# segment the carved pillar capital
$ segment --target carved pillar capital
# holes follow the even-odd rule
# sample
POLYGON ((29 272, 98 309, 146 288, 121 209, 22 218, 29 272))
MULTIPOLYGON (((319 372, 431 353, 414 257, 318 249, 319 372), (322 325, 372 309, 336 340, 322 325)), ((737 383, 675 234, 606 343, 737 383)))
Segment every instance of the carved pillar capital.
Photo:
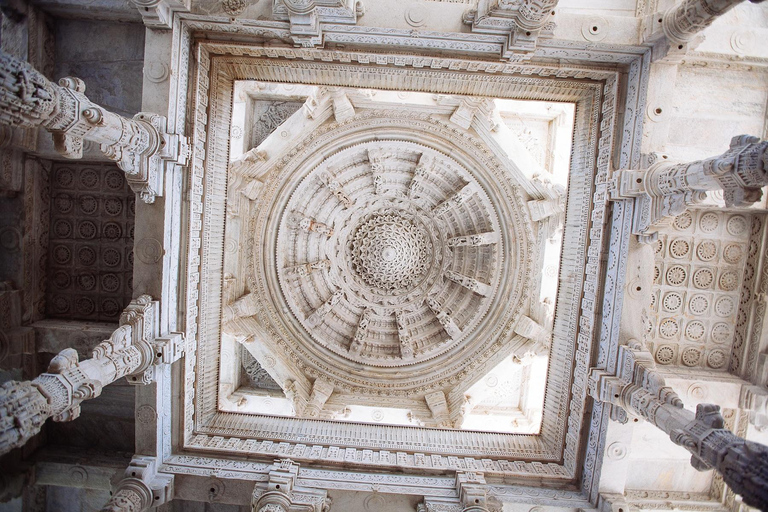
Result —
POLYGON ((303 47, 313 47, 322 44, 322 35, 317 11, 317 7, 314 0, 282 0, 288 12, 290 24, 290 32, 295 45, 303 47))
POLYGON ((487 496, 487 487, 484 474, 480 472, 464 471, 458 471, 456 474, 456 486, 459 496, 459 502, 462 507, 460 512, 491 512, 499 509, 495 500, 487 496))
POLYGON ((512 18, 515 26, 504 45, 502 53, 502 58, 512 58, 514 53, 530 53, 535 51, 538 39, 547 24, 554 26, 552 21, 554 10, 559 0, 522 0, 518 9, 514 13, 512 18))
POLYGON ((276 459, 274 465, 269 474, 269 481, 265 490, 262 484, 257 484, 253 491, 251 508, 252 512, 328 512, 330 508, 330 501, 326 492, 312 489, 297 487, 296 483, 300 465, 289 459, 276 459))
POLYGON ((116 162, 127 175, 127 180, 132 188, 145 202, 150 203, 163 193, 163 172, 167 161, 186 165, 188 146, 185 138, 167 131, 165 118, 151 113, 138 113, 132 120, 117 115, 90 101, 85 95, 85 83, 77 78, 69 77, 61 79, 58 84, 52 83, 29 64, 19 60, 4 52, 0 52, 0 124, 23 127, 42 127, 52 133, 56 150, 67 158, 81 158, 85 139, 99 144, 106 157, 116 162))
POLYGON ((142 512, 170 501, 173 497, 174 476, 171 474, 157 473, 157 460, 153 457, 134 456, 124 474, 124 478, 119 482, 117 488, 107 504, 102 508, 101 512, 142 512))
POLYGON ((141 15, 143 21, 146 26, 154 29, 172 29, 173 17, 174 12, 189 12, 186 0, 131 0, 134 4, 141 15))
POLYGON ((678 45, 683 45, 690 41, 697 33, 712 24, 715 19, 744 0, 684 0, 681 4, 671 7, 663 16, 663 32, 671 44, 678 45))
POLYGON ((655 363, 651 354, 637 340, 631 340, 628 344, 619 347, 619 359, 614 374, 594 368, 590 371, 589 384, 589 395, 598 400, 611 405, 611 418, 622 423, 627 422, 627 413, 645 419, 657 425, 666 417, 664 407, 674 409, 682 409, 684 403, 675 392, 667 386, 664 380, 655 370, 655 363))
POLYGON ((620 170, 615 173, 610 186, 610 196, 612 200, 632 199, 634 203, 632 231, 644 242, 653 238, 657 230, 672 218, 684 212, 688 206, 704 201, 707 191, 722 189, 726 206, 748 206, 759 200, 762 195, 761 188, 768 184, 768 142, 748 135, 739 135, 731 140, 730 149, 723 154, 703 160, 689 163, 677 164, 665 161, 654 162, 647 170, 620 170))

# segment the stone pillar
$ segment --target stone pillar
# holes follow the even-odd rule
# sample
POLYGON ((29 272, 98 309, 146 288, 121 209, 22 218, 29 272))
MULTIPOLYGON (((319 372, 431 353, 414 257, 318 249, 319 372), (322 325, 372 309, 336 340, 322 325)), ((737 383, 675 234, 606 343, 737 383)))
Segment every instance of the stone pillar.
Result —
POLYGON ((708 404, 699 404, 695 414, 683 408, 683 403, 674 391, 665 385, 664 379, 655 372, 652 355, 636 341, 631 341, 628 345, 620 346, 616 375, 594 368, 590 371, 589 392, 594 399, 611 405, 611 417, 622 422, 627 422, 627 414, 639 416, 652 423, 669 435, 673 442, 685 448, 692 453, 692 464, 697 470, 715 469, 721 473, 725 482, 733 491, 742 496, 744 503, 762 509, 768 508, 768 447, 742 439, 725 429, 723 419, 719 412, 719 406, 708 404))
POLYGON ((30 382, 8 381, 0 389, 0 455, 21 446, 30 438, 39 432, 44 422, 51 416, 56 421, 71 421, 79 416, 81 402, 99 396, 103 387, 125 376, 132 383, 148 384, 153 379, 153 365, 172 362, 181 357, 182 339, 179 333, 165 338, 159 336, 157 315, 158 303, 145 295, 131 302, 121 316, 120 326, 110 337, 95 348, 91 359, 79 362, 77 352, 70 348, 64 350, 52 359, 47 372, 30 382))
POLYGON ((101 512, 142 512, 169 502, 173 497, 174 475, 157 473, 157 460, 153 457, 134 456, 124 475, 108 503, 103 507, 101 512))
MULTIPOLYGON (((669 9, 663 16, 662 20, 663 32, 671 45, 685 45, 700 31, 712 24, 715 19, 743 1, 744 0, 684 0, 683 2, 669 9)), ((749 0, 753 3, 758 3, 764 0, 749 0)))
POLYGON ((85 85, 81 79, 69 77, 61 79, 58 85, 51 82, 29 64, 15 58, 4 52, 0 52, 0 124, 4 125, 31 128, 41 126, 52 133, 56 150, 67 158, 81 158, 84 139, 99 143, 105 156, 116 162, 125 173, 131 187, 145 202, 150 203, 163 193, 163 174, 165 162, 172 161, 184 165, 187 157, 188 147, 185 138, 167 132, 165 117, 149 113, 139 113, 131 120, 108 111, 91 101, 84 95, 85 85))
POLYGON ((611 200, 634 199, 634 206, 632 231, 644 241, 655 240, 657 230, 669 220, 685 211, 688 206, 699 203, 706 197, 706 191, 722 189, 726 206, 749 206, 762 197, 761 187, 768 185, 768 142, 755 137, 742 135, 733 138, 729 150, 721 155, 690 163, 676 164, 662 160, 654 163, 646 170, 618 170, 611 181, 610 196, 611 200))

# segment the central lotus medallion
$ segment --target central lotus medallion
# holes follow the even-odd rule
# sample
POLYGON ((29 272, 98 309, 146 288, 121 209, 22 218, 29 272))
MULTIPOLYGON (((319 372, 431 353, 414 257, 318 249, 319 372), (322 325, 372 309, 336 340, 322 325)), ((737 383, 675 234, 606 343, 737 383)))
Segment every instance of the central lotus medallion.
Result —
POLYGON ((411 219, 395 213, 373 214, 357 228, 351 242, 352 252, 352 267, 358 276, 369 286, 382 293, 396 294, 404 292, 423 279, 427 272, 432 253, 432 244, 425 229, 411 219))

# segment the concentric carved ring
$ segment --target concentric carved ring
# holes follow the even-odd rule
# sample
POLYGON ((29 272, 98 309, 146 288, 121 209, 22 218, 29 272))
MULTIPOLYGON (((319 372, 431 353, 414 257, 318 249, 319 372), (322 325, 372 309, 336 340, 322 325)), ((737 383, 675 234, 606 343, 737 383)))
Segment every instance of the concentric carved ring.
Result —
POLYGON ((380 366, 398 366, 416 363, 445 352, 470 335, 493 303, 501 272, 502 237, 495 208, 473 175, 457 161, 431 148, 404 141, 370 141, 334 153, 308 172, 284 208, 277 241, 278 277, 292 314, 318 344, 350 360, 380 366))

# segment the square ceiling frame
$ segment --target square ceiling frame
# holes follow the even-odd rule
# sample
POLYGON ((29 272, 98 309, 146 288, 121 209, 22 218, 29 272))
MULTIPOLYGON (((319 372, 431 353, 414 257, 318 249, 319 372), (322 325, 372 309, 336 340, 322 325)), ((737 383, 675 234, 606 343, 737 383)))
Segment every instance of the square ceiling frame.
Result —
POLYGON ((623 275, 621 242, 631 210, 622 203, 613 208, 612 231, 607 196, 610 165, 626 167, 639 161, 639 141, 649 61, 648 52, 616 58, 607 50, 608 60, 622 61, 628 65, 569 66, 560 64, 516 63, 364 52, 260 47, 236 43, 201 41, 191 46, 189 98, 176 98, 181 117, 190 116, 192 147, 189 182, 188 232, 182 276, 186 314, 187 347, 181 393, 182 453, 209 454, 219 457, 265 460, 283 457, 327 467, 342 466, 362 471, 387 469, 416 474, 443 474, 458 470, 484 472, 491 481, 579 489, 579 480, 595 493, 594 479, 599 475, 599 456, 607 415, 587 398, 587 373, 591 364, 610 366, 617 333, 623 275), (391 426, 375 426, 218 412, 217 407, 218 346, 221 308, 221 270, 225 211, 210 206, 225 205, 230 115, 234 80, 252 80, 360 87, 576 103, 576 118, 562 262, 544 417, 541 435, 498 434, 391 426))

